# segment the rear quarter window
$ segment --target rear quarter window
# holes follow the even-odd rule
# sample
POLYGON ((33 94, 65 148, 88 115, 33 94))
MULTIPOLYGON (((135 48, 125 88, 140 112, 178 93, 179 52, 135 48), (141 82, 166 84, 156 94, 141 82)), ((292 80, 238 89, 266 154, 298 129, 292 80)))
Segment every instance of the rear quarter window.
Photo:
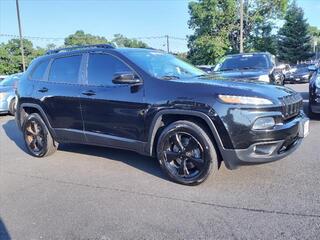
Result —
POLYGON ((48 66, 48 65, 50 61, 50 59, 42 61, 36 65, 32 72, 30 76, 30 79, 39 81, 44 80, 44 75, 48 66))

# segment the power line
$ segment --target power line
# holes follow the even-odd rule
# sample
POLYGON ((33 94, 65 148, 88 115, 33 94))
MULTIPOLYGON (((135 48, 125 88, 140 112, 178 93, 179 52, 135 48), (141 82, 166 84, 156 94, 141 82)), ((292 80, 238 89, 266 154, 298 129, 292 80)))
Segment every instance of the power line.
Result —
MULTIPOLYGON (((130 39, 142 40, 145 39, 151 40, 152 39, 167 39, 167 36, 174 40, 177 40, 186 41, 187 39, 188 38, 169 36, 171 35, 165 35, 161 36, 154 36, 136 37, 130 37, 130 39)), ((23 37, 27 39, 42 40, 48 41, 52 40, 55 41, 62 40, 63 40, 67 37, 48 37, 30 36, 25 36, 23 37)), ((2 33, 1 32, 0 37, 4 37, 19 38, 19 35, 2 33)), ((84 39, 87 37, 74 37, 80 39, 84 39)))

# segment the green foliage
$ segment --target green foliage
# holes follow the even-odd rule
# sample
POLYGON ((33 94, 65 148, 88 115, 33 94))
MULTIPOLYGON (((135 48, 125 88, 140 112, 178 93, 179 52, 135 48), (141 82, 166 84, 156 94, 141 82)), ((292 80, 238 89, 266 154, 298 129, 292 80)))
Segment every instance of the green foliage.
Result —
MULTIPOLYGON (((268 51, 274 54, 276 53, 276 35, 272 33, 272 29, 275 28, 275 20, 281 19, 284 17, 288 4, 288 0, 248 0, 244 2, 244 28, 243 32, 244 36, 244 50, 248 52, 253 51, 268 51)), ((239 39, 240 31, 236 35, 236 41, 233 41, 233 49, 239 50, 239 39)))
POLYGON ((223 1, 217 0, 201 0, 198 2, 189 2, 189 12, 191 16, 189 23, 189 27, 195 31, 194 35, 189 36, 188 43, 189 50, 188 57, 194 64, 212 64, 217 63, 218 59, 230 51, 230 42, 228 38, 229 33, 233 31, 235 26, 234 24, 237 18, 236 0, 227 0, 223 1))
POLYGON ((311 38, 309 31, 308 25, 304 16, 304 11, 293 2, 289 7, 285 17, 285 22, 283 26, 279 31, 278 50, 280 60, 286 61, 292 63, 296 63, 297 61, 306 60, 312 57, 312 47, 310 42, 311 38))
MULTIPOLYGON (((20 40, 18 39, 11 39, 6 44, 1 42, 0 47, 0 74, 4 74, 7 75, 20 72, 23 70, 20 46, 20 40)), ((23 42, 25 58, 26 65, 27 67, 32 60, 32 59, 40 55, 44 54, 45 50, 41 48, 33 48, 33 45, 31 41, 24 39, 23 38, 23 42)))
POLYGON ((147 48, 148 46, 147 44, 143 42, 136 39, 130 39, 120 34, 115 34, 113 39, 112 42, 113 43, 115 43, 118 47, 122 47, 139 48, 147 48))
MULTIPOLYGON (((188 58, 195 64, 215 64, 219 58, 228 53, 234 53, 239 52, 240 33, 239 24, 240 26, 239 11, 239 1, 235 0, 227 0, 223 1, 217 0, 199 0, 198 2, 189 2, 189 14, 190 12, 189 28, 193 29, 195 33, 189 37, 188 46, 190 48, 188 58)), ((275 54, 276 50, 276 36, 271 32, 274 25, 274 20, 282 18, 287 8, 288 0, 244 0, 244 27, 243 31, 244 39, 244 48, 246 52, 255 51, 268 51, 275 54)))
POLYGON ((79 30, 65 38, 64 42, 65 46, 88 45, 93 44, 106 44, 110 42, 104 37, 98 36, 97 36, 85 33, 81 30, 79 30))

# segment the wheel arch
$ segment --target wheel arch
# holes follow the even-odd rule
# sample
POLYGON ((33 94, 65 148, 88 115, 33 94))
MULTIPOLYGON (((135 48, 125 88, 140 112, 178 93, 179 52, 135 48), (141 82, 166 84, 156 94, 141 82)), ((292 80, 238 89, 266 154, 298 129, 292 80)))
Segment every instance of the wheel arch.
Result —
POLYGON ((56 135, 54 129, 52 128, 50 123, 45 113, 45 112, 40 105, 33 103, 22 103, 19 107, 19 112, 17 109, 17 114, 18 112, 17 116, 16 114, 17 122, 20 128, 22 127, 23 121, 25 117, 33 113, 37 113, 40 115, 47 127, 53 137, 56 138, 56 135))
POLYGON ((157 140, 162 131, 164 127, 173 122, 180 120, 185 120, 197 123, 207 131, 208 131, 209 136, 217 150, 220 159, 221 153, 224 148, 219 134, 215 125, 208 115, 202 112, 195 111, 189 110, 162 110, 157 113, 153 119, 149 129, 148 139, 148 143, 146 149, 147 154, 151 156, 155 156, 156 150, 157 140))

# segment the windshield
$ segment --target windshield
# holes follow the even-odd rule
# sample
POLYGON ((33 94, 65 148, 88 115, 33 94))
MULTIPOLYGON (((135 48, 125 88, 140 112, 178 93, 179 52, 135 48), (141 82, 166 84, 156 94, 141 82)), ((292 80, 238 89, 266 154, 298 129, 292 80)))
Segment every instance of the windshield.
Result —
POLYGON ((15 75, 7 77, 2 81, 0 82, 0 86, 14 86, 16 81, 18 80, 18 77, 15 75))
POLYGON ((239 69, 258 69, 269 68, 269 63, 266 55, 261 55, 245 54, 247 55, 231 56, 227 57, 217 66, 219 66, 217 70, 218 71, 225 71, 239 69))
POLYGON ((205 72, 195 67, 194 66, 183 61, 170 54, 165 53, 158 51, 124 51, 123 54, 140 67, 154 77, 162 79, 173 79, 186 78, 190 78, 198 76, 207 75, 205 72))

